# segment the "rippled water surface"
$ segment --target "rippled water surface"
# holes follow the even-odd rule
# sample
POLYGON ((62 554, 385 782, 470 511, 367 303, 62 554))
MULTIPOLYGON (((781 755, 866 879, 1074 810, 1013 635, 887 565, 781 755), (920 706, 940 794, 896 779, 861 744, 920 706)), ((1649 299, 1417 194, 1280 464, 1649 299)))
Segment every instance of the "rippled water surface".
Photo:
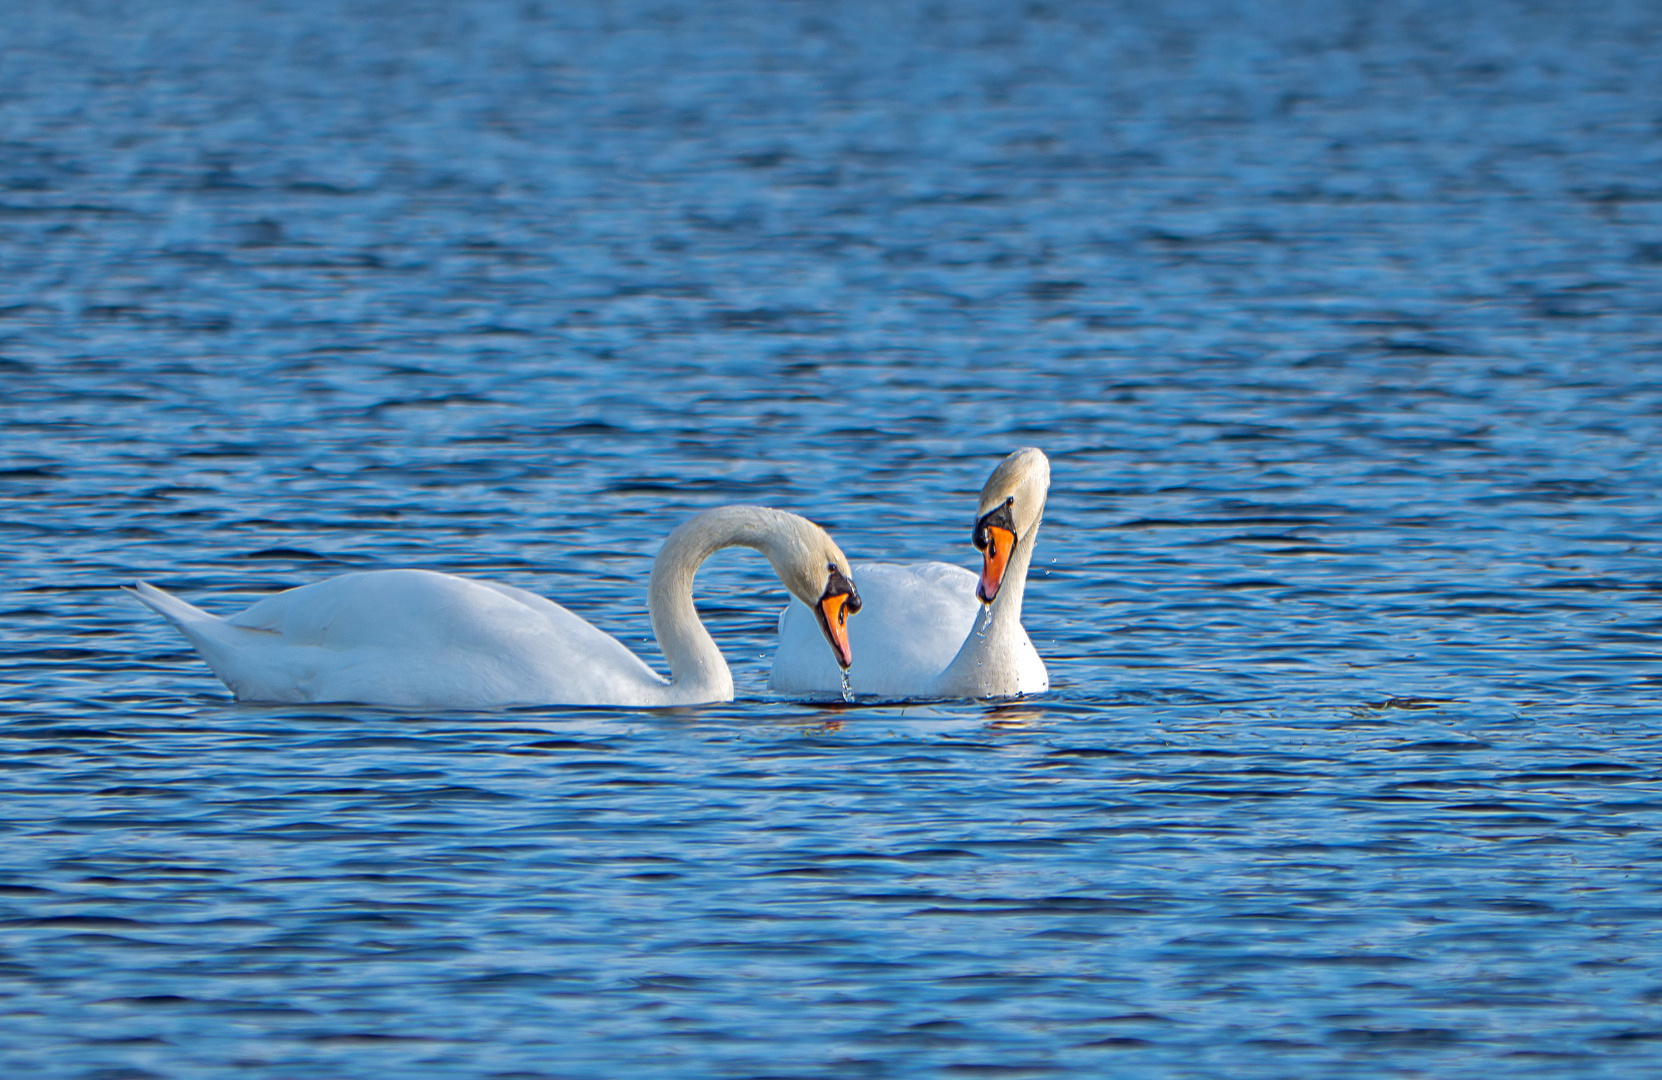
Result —
POLYGON ((1662 11, 1655 4, 1251 3, 117 3, 0 4, 0 735, 0 1073, 38 1078, 601 1077, 1653 1077, 1662 1066, 1662 774, 1657 478, 1662 457, 1662 11), (226 613, 265 593, 354 569, 417 565, 506 581, 556 598, 652 657, 644 582, 660 538, 697 509, 740 500, 796 509, 829 526, 850 556, 973 561, 974 494, 1000 456, 1024 443, 1048 450, 1055 475, 1025 620, 1052 673, 1052 693, 1017 705, 815 707, 769 698, 765 676, 782 589, 751 553, 722 553, 699 576, 701 608, 734 665, 739 701, 677 712, 535 709, 483 716, 237 705, 175 633, 113 587, 141 576, 226 613))

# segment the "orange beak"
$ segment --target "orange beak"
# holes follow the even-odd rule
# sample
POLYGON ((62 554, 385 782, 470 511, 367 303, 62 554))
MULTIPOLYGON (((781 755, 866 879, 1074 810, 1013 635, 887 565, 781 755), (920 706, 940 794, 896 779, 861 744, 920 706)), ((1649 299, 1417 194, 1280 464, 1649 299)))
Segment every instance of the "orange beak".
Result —
POLYGON ((852 655, 846 624, 847 616, 859 607, 849 607, 850 593, 839 593, 824 596, 819 603, 817 613, 824 633, 834 650, 840 667, 847 670, 852 664, 852 655))
POLYGON ((1015 534, 1009 530, 995 526, 988 526, 985 531, 987 542, 983 550, 983 566, 977 589, 977 596, 985 603, 990 604, 996 599, 1016 540, 1015 534))

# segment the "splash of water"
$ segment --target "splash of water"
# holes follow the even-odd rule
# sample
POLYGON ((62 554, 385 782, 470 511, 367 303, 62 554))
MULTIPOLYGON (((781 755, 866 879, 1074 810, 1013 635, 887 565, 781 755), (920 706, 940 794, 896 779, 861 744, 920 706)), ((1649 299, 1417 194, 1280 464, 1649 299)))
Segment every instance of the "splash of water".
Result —
POLYGON ((853 704, 854 698, 852 693, 849 672, 845 669, 841 672, 842 684, 842 697, 845 703, 853 704))

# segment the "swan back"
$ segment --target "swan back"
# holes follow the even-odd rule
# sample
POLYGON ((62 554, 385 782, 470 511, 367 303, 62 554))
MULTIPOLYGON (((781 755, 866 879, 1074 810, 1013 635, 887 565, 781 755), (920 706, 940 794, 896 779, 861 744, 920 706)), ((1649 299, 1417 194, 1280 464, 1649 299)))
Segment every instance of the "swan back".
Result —
POLYGON ((218 618, 142 583, 133 592, 182 631, 216 674, 241 700, 295 702, 358 702, 392 707, 458 709, 533 704, 652 704, 669 689, 667 683, 616 640, 556 603, 514 587, 420 570, 356 572, 268 596, 230 619, 218 618))
MULTIPOLYGON (((937 562, 910 564, 861 563, 857 571, 863 606, 858 618, 850 622, 848 633, 856 660, 848 672, 852 692, 892 700, 926 695, 969 635, 982 606, 975 597, 976 575, 960 567, 937 562)), ((769 689, 780 694, 838 694, 842 674, 825 644, 811 609, 795 602, 780 613, 779 642, 769 679, 769 689)))

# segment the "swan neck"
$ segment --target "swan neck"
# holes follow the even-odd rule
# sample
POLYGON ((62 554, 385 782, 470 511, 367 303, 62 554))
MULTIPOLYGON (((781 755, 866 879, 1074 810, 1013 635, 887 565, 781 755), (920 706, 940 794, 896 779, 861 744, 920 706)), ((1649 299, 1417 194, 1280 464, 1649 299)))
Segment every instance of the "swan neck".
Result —
POLYGON ((1026 637, 1021 621, 1022 605, 1028 573, 1039 527, 1037 516, 1026 534, 1019 539, 1007 565, 1003 580, 994 602, 978 610, 972 629, 954 658, 936 680, 935 689, 944 695, 981 697, 1009 693, 1011 673, 1007 669, 1008 658, 1019 650, 1026 637))
POLYGON ((1012 554, 996 597, 987 612, 989 627, 1020 626, 1022 607, 1029 569, 1036 543, 1039 521, 1035 520, 1034 524, 1019 540, 1012 554))
POLYGON ((735 546, 749 547, 770 556, 781 541, 781 512, 757 507, 723 507, 699 515, 677 528, 665 541, 654 562, 648 591, 648 607, 653 631, 670 670, 671 702, 732 700, 733 684, 729 667, 698 615, 691 592, 697 569, 716 551, 735 546))

